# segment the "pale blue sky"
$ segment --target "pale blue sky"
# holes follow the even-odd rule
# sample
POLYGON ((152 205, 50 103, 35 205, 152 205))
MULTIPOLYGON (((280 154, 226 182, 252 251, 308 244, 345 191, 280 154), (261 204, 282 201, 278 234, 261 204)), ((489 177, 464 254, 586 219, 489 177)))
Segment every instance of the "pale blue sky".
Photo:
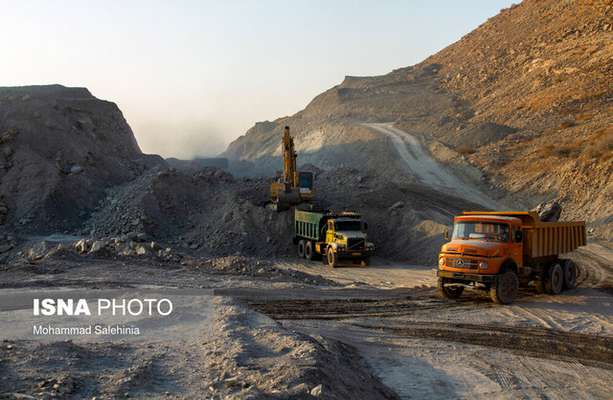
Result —
POLYGON ((505 0, 429 1, 408 0, 402 1, 151 1, 0 1, 0 86, 59 83, 69 86, 86 86, 96 97, 116 102, 133 128, 143 151, 168 156, 188 157, 219 153, 233 139, 244 133, 254 122, 292 114, 300 110, 316 95, 340 82, 345 75, 376 75, 417 63, 455 41, 513 2, 505 0))

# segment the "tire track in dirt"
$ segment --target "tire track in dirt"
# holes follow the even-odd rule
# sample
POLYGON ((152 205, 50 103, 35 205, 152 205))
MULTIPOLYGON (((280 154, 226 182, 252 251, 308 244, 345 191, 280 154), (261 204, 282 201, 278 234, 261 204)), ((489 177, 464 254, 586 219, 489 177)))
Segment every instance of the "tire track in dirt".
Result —
POLYGON ((584 364, 609 369, 613 368, 613 337, 567 332, 537 327, 518 327, 435 322, 411 321, 402 326, 381 325, 364 323, 352 323, 351 325, 370 330, 376 330, 401 336, 463 343, 509 350, 515 352, 540 358, 546 358, 565 361, 579 360, 584 364))
POLYGON ((579 272, 577 279, 579 287, 592 287, 603 291, 609 294, 613 295, 613 260, 608 259, 606 255, 602 253, 605 249, 598 248, 601 246, 590 246, 587 248, 581 248, 569 255, 577 264, 579 272))
POLYGON ((448 309, 453 309, 471 307, 478 304, 489 307, 494 305, 484 303, 479 299, 462 299, 452 302, 436 298, 433 289, 423 289, 425 295, 421 298, 408 298, 372 299, 355 298, 339 299, 303 299, 258 301, 254 300, 247 301, 248 305, 257 311, 277 320, 339 320, 369 317, 388 318, 409 315, 419 311, 435 310, 443 308, 448 309))

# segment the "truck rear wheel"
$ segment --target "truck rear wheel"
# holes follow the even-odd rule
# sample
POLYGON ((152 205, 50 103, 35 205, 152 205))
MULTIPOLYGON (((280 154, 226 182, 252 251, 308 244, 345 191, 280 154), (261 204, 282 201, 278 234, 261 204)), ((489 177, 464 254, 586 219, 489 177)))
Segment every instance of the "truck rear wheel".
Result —
POLYGON ((451 283, 447 279, 443 278, 438 278, 437 288, 440 295, 445 298, 450 299, 457 299, 462 295, 464 288, 463 286, 446 286, 446 284, 451 283))
POLYGON ((577 286, 577 267, 574 261, 568 259, 564 261, 563 265, 564 283, 564 289, 569 290, 575 289, 577 286))
POLYGON ((310 241, 306 241, 304 250, 305 258, 308 260, 312 260, 314 255, 314 251, 312 242, 310 241))
POLYGON ((333 247, 328 247, 326 254, 327 262, 327 263, 330 267, 335 268, 337 265, 337 260, 338 260, 336 252, 331 248, 333 247))
POLYGON ((304 258, 305 254, 305 241, 301 239, 298 243, 298 257, 300 258, 304 258))
POLYGON ((519 280, 517 275, 512 269, 508 269, 499 274, 497 280, 490 288, 490 296, 493 302, 500 304, 511 304, 517 296, 519 288, 519 280))
POLYGON ((559 294, 562 290, 564 279, 564 273, 559 263, 557 263, 550 266, 547 271, 544 283, 546 293, 551 294, 559 294))

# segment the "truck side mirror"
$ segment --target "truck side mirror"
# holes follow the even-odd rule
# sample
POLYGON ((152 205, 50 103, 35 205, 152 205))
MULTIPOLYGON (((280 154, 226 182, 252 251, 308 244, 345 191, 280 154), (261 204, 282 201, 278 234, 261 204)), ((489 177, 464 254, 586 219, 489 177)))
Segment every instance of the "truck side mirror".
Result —
POLYGON ((443 232, 443 236, 445 240, 449 241, 449 230, 447 229, 443 232))
POLYGON ((517 243, 521 243, 523 240, 523 231, 519 230, 516 230, 514 234, 514 241, 517 243))

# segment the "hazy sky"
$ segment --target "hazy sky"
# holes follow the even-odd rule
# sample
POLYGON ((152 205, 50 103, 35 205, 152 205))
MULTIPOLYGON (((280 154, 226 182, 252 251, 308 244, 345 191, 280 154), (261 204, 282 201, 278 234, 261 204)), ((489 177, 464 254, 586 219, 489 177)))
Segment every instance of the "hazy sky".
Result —
POLYGON ((458 39, 511 3, 507 0, 385 1, 302 0, 298 1, 127 1, 12 1, 0 0, 0 86, 60 83, 67 86, 85 86, 98 98, 116 102, 132 127, 143 151, 184 158, 220 153, 230 141, 243 134, 254 122, 292 114, 300 110, 316 95, 342 81, 345 75, 376 75, 416 63, 458 39))

